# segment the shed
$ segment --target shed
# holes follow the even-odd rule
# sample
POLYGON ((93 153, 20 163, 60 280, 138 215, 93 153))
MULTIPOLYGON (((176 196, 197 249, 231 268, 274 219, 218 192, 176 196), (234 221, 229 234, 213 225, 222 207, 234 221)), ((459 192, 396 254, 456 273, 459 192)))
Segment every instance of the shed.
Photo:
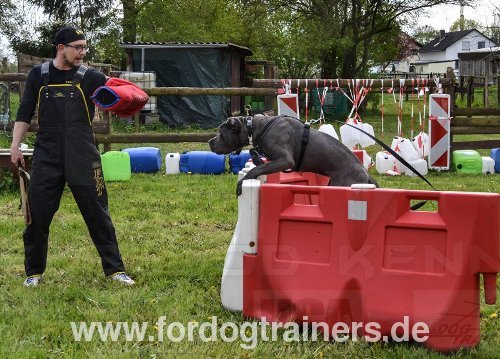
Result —
POLYGON ((489 48, 485 48, 473 51, 458 53, 460 76, 491 76, 500 75, 500 47, 493 47, 489 48))
MULTIPOLYGON (((188 43, 170 42, 166 43, 152 42, 145 43, 122 43, 120 47, 132 50, 132 71, 154 71, 156 75, 156 87, 202 87, 209 88, 240 87, 244 85, 245 73, 245 57, 253 54, 250 49, 230 43, 188 43)), ((209 128, 218 126, 222 120, 239 111, 243 108, 243 98, 239 96, 191 96, 187 97, 161 96, 157 100, 157 109, 161 121, 171 126, 188 125, 197 125, 203 128, 209 128)))

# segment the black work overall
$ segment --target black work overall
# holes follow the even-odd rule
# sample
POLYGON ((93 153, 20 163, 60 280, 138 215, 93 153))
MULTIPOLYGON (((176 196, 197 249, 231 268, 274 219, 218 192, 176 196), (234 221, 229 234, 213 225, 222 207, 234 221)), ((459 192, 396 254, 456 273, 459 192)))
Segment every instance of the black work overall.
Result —
POLYGON ((42 86, 39 92, 37 109, 39 122, 39 129, 35 145, 29 193, 29 200, 31 208, 32 223, 26 227, 23 235, 25 250, 25 268, 27 276, 44 273, 46 267, 49 227, 55 213, 59 207, 61 198, 66 182, 71 190, 101 259, 103 268, 106 275, 124 271, 124 266, 119 252, 114 229, 108 210, 107 194, 103 178, 100 156, 96 148, 90 117, 85 98, 80 83, 87 69, 83 66, 80 67, 71 83, 57 84, 49 84, 48 63, 42 65, 42 86))

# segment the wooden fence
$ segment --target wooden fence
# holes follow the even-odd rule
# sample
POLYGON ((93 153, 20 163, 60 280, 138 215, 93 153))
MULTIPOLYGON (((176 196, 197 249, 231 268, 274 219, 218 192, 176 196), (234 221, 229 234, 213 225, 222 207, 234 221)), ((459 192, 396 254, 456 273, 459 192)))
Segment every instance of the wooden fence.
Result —
MULTIPOLYGON (((468 82, 466 94, 467 98, 467 108, 459 108, 452 106, 452 134, 500 134, 500 107, 492 108, 472 108, 474 89, 477 83, 472 80, 468 82)), ((190 142, 205 142, 216 133, 177 134, 112 134, 109 115, 94 118, 93 126, 98 141, 103 144, 105 151, 109 150, 112 143, 167 143, 190 142)), ((201 95, 240 96, 251 95, 276 96, 278 89, 283 86, 281 80, 273 79, 253 80, 253 87, 231 88, 198 88, 176 87, 159 87, 144 90, 151 96, 196 96, 201 95)), ((452 149, 479 148, 487 148, 500 147, 500 140, 488 140, 455 142, 452 137, 452 149)), ((398 81, 390 82, 386 80, 374 79, 371 88, 375 90, 380 89, 382 85, 385 87, 394 86, 394 90, 398 90, 401 84, 406 88, 406 92, 411 92, 414 82, 410 79, 405 79, 402 83, 398 81)), ((452 96, 452 102, 454 105, 457 94, 464 95, 463 87, 456 87, 448 77, 438 80, 445 92, 452 96)), ((320 85, 326 84, 346 88, 353 80, 346 79, 332 80, 328 79, 308 79, 307 88, 314 88, 317 82, 320 85)), ((25 81, 28 75, 22 73, 10 74, 0 74, 0 81, 25 81)), ((297 80, 292 80, 291 87, 296 88, 298 84, 303 90, 307 83, 303 78, 299 84, 297 80)), ((427 86, 432 89, 435 85, 434 81, 429 81, 427 86)), ((36 126, 33 126, 32 130, 36 130, 36 126)))

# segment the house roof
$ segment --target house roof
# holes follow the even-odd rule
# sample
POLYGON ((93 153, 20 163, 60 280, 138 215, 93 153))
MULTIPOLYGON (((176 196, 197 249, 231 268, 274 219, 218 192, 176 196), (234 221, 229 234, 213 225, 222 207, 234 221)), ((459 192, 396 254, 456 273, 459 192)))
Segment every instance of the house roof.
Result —
POLYGON ((120 43, 120 47, 124 48, 139 49, 154 49, 152 48, 161 49, 179 49, 186 48, 184 49, 215 48, 224 48, 236 51, 246 56, 250 56, 254 54, 249 48, 230 43, 210 42, 211 43, 193 42, 127 42, 123 43, 120 43))
POLYGON ((436 52, 443 51, 447 48, 455 43, 459 40, 467 35, 472 32, 478 30, 472 29, 469 30, 459 31, 445 33, 443 39, 440 35, 430 42, 419 49, 419 53, 432 52, 436 52))

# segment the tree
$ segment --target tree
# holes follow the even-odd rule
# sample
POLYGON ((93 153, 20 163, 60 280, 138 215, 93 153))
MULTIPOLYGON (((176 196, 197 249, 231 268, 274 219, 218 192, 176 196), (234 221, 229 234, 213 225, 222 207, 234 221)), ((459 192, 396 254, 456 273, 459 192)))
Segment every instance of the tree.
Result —
MULTIPOLYGON (((335 2, 328 0, 263 0, 272 10, 283 8, 288 9, 291 13, 314 22, 319 34, 317 41, 320 52, 320 63, 322 71, 322 77, 338 77, 353 78, 368 73, 369 62, 373 49, 378 45, 377 40, 382 36, 389 34, 404 21, 406 16, 418 11, 439 4, 458 3, 454 0, 340 0, 335 2)), ((252 2, 257 0, 247 0, 252 2)))
POLYGON ((439 36, 439 31, 428 25, 423 25, 425 26, 420 26, 415 29, 412 35, 413 38, 423 45, 424 45, 435 39, 435 38, 439 36))
MULTIPOLYGON (((91 49, 94 50, 96 44, 113 29, 113 20, 117 15, 117 11, 112 8, 112 0, 92 0, 71 2, 66 0, 53 1, 47 0, 27 0, 28 6, 24 7, 20 5, 10 7, 8 21, 3 23, 0 29, 7 37, 15 52, 23 52, 44 57, 53 56, 51 43, 58 29, 65 25, 72 25, 81 28, 85 33, 91 49), (27 19, 32 18, 33 12, 44 13, 45 19, 38 23, 27 23, 27 19)), ((99 61, 99 51, 90 51, 86 57, 90 60, 99 61)))
MULTIPOLYGON (((481 32, 484 32, 484 28, 478 21, 470 19, 464 19, 464 24, 463 30, 466 30, 475 29, 481 32)), ((456 31, 460 31, 461 20, 457 18, 452 24, 449 31, 452 32, 456 31)))

